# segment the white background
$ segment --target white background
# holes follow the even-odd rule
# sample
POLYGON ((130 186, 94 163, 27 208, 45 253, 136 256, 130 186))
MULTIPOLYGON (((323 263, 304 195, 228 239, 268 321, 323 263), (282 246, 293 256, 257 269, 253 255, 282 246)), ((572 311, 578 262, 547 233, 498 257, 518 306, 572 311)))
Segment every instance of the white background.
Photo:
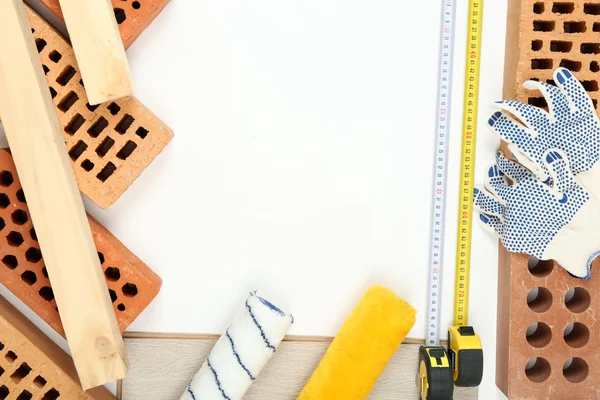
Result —
MULTIPOLYGON (((132 331, 221 333, 249 291, 256 289, 283 309, 295 315, 291 335, 334 335, 366 288, 372 283, 386 284, 420 311, 410 337, 423 339, 425 326, 439 34, 441 4, 439 0, 404 1, 312 0, 174 0, 128 51, 137 97, 175 131, 175 139, 113 207, 103 211, 87 201, 87 209, 165 280, 160 295, 128 330, 132 331)), ((480 391, 480 399, 504 398, 494 386, 497 273, 497 242, 475 225, 472 250, 470 320, 482 338, 485 354, 485 375, 480 391)), ((479 184, 499 145, 497 140, 485 127, 492 102, 501 98, 506 16, 506 0, 488 0, 485 7, 476 180, 479 184)), ((443 321, 452 324, 458 185, 467 7, 467 0, 457 0, 458 8, 445 264, 443 321)), ((65 343, 3 287, 0 291, 65 348, 65 343)))

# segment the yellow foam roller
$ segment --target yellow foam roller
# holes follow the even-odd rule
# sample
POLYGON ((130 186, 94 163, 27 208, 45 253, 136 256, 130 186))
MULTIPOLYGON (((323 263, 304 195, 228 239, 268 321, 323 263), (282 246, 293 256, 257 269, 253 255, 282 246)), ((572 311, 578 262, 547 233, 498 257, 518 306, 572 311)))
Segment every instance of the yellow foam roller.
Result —
POLYGON ((299 396, 297 400, 355 400, 366 399, 383 370, 414 324, 416 311, 412 306, 397 296, 390 290, 381 286, 373 286, 365 294, 350 316, 345 322, 326 353, 299 396))

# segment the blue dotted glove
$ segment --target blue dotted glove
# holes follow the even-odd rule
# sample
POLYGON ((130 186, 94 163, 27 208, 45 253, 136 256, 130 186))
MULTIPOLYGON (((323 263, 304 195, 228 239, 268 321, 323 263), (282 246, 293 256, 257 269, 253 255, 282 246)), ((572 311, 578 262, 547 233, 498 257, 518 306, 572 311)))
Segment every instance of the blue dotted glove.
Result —
POLYGON ((489 168, 485 183, 485 189, 477 187, 474 191, 474 207, 480 211, 480 222, 485 228, 498 236, 506 248, 511 252, 526 253, 543 260, 554 259, 572 275, 585 279, 589 278, 591 261, 600 253, 600 205, 575 179, 570 169, 565 153, 559 150, 550 150, 543 153, 542 166, 551 179, 551 184, 542 182, 526 168, 506 158, 499 152, 496 156, 496 164, 489 168))
POLYGON ((560 149, 566 154, 573 172, 579 182, 595 196, 600 198, 600 131, 600 123, 591 100, 581 83, 566 68, 557 68, 554 73, 555 86, 543 82, 527 81, 524 85, 527 89, 538 90, 542 93, 548 105, 548 112, 540 108, 512 100, 497 102, 496 106, 502 110, 494 114, 488 121, 490 129, 509 144, 509 149, 517 161, 528 168, 543 181, 548 180, 550 176, 548 169, 543 163, 544 155, 549 149, 560 149))

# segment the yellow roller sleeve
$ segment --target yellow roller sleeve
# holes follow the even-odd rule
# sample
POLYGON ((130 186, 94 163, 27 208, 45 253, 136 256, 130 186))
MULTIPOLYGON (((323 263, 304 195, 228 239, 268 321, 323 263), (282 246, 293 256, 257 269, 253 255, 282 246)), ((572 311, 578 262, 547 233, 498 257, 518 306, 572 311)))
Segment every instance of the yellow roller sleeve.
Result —
POLYGON ((300 394, 297 400, 355 400, 366 399, 386 365, 414 324, 416 311, 412 306, 397 296, 390 290, 381 286, 373 286, 366 293, 344 324, 323 358, 300 394))

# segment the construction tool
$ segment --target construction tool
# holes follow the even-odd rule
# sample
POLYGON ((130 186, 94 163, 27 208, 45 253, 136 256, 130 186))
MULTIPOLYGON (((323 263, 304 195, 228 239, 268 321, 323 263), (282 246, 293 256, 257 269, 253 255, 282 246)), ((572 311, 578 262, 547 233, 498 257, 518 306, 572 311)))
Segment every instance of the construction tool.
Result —
POLYGON ((96 105, 133 94, 129 67, 113 8, 110 0, 60 0, 60 5, 74 50, 90 105, 96 105))
MULTIPOLYGON (((82 386, 87 389, 123 378, 128 371, 128 363, 119 329, 81 198, 48 87, 22 0, 7 0, 0 2, 0 54, 11 56, 0 57, 0 115, 24 192, 52 286, 63 325, 82 386)), ((14 246, 19 246, 24 240, 20 232, 12 231, 7 236, 14 246)), ((13 178, 2 173, 5 184, 13 178)))
POLYGON ((463 138, 461 154, 461 162, 458 236, 457 251, 454 324, 448 331, 448 350, 441 346, 439 328, 444 247, 445 211, 446 200, 448 139, 449 131, 454 32, 456 9, 454 0, 443 0, 443 7, 438 100, 438 122, 436 138, 433 215, 432 220, 429 291, 426 345, 421 348, 417 381, 422 399, 451 399, 453 395, 453 382, 457 386, 479 386, 483 372, 483 354, 480 340, 472 327, 467 325, 473 188, 474 180, 475 145, 479 87, 481 34, 483 11, 483 0, 470 0, 468 18, 467 41, 467 53, 463 118, 463 138))

